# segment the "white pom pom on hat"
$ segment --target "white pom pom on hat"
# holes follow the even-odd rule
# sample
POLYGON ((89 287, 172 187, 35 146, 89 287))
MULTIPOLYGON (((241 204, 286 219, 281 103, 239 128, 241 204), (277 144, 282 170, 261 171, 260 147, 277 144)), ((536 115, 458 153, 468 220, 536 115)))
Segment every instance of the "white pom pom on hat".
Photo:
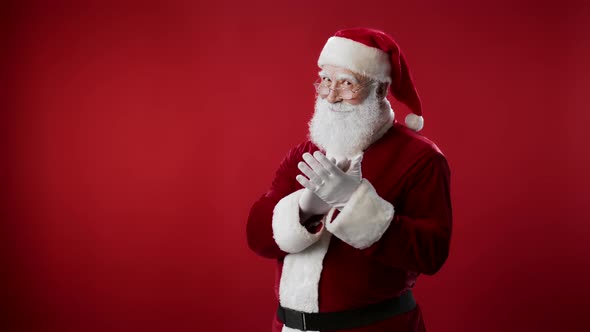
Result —
POLYGON ((423 128, 424 124, 424 118, 421 116, 417 115, 413 113, 411 113, 407 115, 405 119, 405 123, 407 127, 416 131, 420 131, 423 128))
POLYGON ((383 82, 390 82, 390 91, 395 98, 406 105, 413 112, 405 118, 406 126, 416 131, 422 130, 424 123, 421 102, 416 90, 405 59, 398 45, 390 36, 379 30, 364 28, 352 28, 338 31, 335 35, 329 38, 321 52, 318 61, 318 66, 329 65, 345 68, 364 76, 383 82))

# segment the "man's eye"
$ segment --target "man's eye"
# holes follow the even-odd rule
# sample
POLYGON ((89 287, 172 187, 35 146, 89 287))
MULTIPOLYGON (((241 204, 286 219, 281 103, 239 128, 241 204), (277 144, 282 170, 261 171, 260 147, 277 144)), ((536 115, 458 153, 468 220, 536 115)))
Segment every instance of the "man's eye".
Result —
POLYGON ((324 77, 323 76, 322 81, 327 82, 331 82, 330 78, 326 77, 324 77))
POLYGON ((352 83, 348 81, 344 81, 343 84, 345 86, 351 86, 352 84, 352 83))

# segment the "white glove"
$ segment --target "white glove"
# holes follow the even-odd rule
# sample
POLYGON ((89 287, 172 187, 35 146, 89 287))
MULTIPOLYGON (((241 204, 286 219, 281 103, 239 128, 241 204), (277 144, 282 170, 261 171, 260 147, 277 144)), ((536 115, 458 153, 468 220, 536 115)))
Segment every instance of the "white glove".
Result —
POLYGON ((347 172, 343 171, 331 161, 326 158, 320 151, 316 151, 313 156, 307 152, 302 155, 306 163, 300 162, 298 167, 308 178, 301 175, 297 175, 296 179, 300 184, 314 193, 325 202, 334 207, 340 209, 345 206, 348 201, 361 182, 361 167, 362 155, 359 155, 350 162, 350 166, 347 172))
POLYGON ((300 197, 299 202, 299 207, 305 216, 318 215, 323 215, 329 212, 331 206, 318 197, 315 193, 306 188, 300 197))

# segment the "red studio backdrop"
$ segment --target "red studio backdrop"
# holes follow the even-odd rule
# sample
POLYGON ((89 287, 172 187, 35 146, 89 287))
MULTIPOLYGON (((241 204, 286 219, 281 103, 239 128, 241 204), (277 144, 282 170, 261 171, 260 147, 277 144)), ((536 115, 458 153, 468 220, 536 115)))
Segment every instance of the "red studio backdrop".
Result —
MULTIPOLYGON (((275 308, 273 290, 274 262, 255 256, 246 246, 245 223, 251 204, 268 188, 279 163, 289 148, 304 138, 313 107, 317 57, 327 38, 339 29, 361 25, 381 29, 393 35, 406 55, 424 106, 425 134, 440 146, 451 164, 454 225, 451 254, 444 268, 434 276, 421 276, 415 289, 429 331, 579 331, 589 324, 587 314, 590 294, 589 131, 590 116, 585 98, 589 90, 590 8, 586 1, 374 1, 211 1, 166 1, 24 2, 3 8, 1 133, 0 308, 0 331, 268 331, 275 308)), ((393 105, 399 120, 408 112, 398 102, 393 105)))

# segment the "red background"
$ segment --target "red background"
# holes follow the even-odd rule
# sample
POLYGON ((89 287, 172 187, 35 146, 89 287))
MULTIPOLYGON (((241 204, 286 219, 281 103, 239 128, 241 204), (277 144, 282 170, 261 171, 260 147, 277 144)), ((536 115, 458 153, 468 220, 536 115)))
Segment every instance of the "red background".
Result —
MULTIPOLYGON (((590 9, 583 1, 381 1, 366 3, 361 1, 233 2, 218 0, 208 4, 178 0, 164 2, 31 3, 5 8, 3 16, 2 88, 4 99, 0 121, 2 138, 0 252, 0 286, 0 331, 268 331, 273 313, 273 262, 255 256, 245 245, 245 224, 250 205, 269 185, 275 170, 287 150, 306 136, 306 123, 312 114, 317 57, 326 39, 339 28, 365 26, 382 29, 393 35, 405 52, 425 108, 426 127, 423 132, 442 148, 451 164, 454 223, 451 256, 437 276, 419 278, 415 293, 423 308, 428 331, 574 331, 588 325, 587 314, 590 292, 589 133, 590 116, 584 95, 589 91, 590 9)), ((394 103, 399 120, 406 109, 394 103)))

